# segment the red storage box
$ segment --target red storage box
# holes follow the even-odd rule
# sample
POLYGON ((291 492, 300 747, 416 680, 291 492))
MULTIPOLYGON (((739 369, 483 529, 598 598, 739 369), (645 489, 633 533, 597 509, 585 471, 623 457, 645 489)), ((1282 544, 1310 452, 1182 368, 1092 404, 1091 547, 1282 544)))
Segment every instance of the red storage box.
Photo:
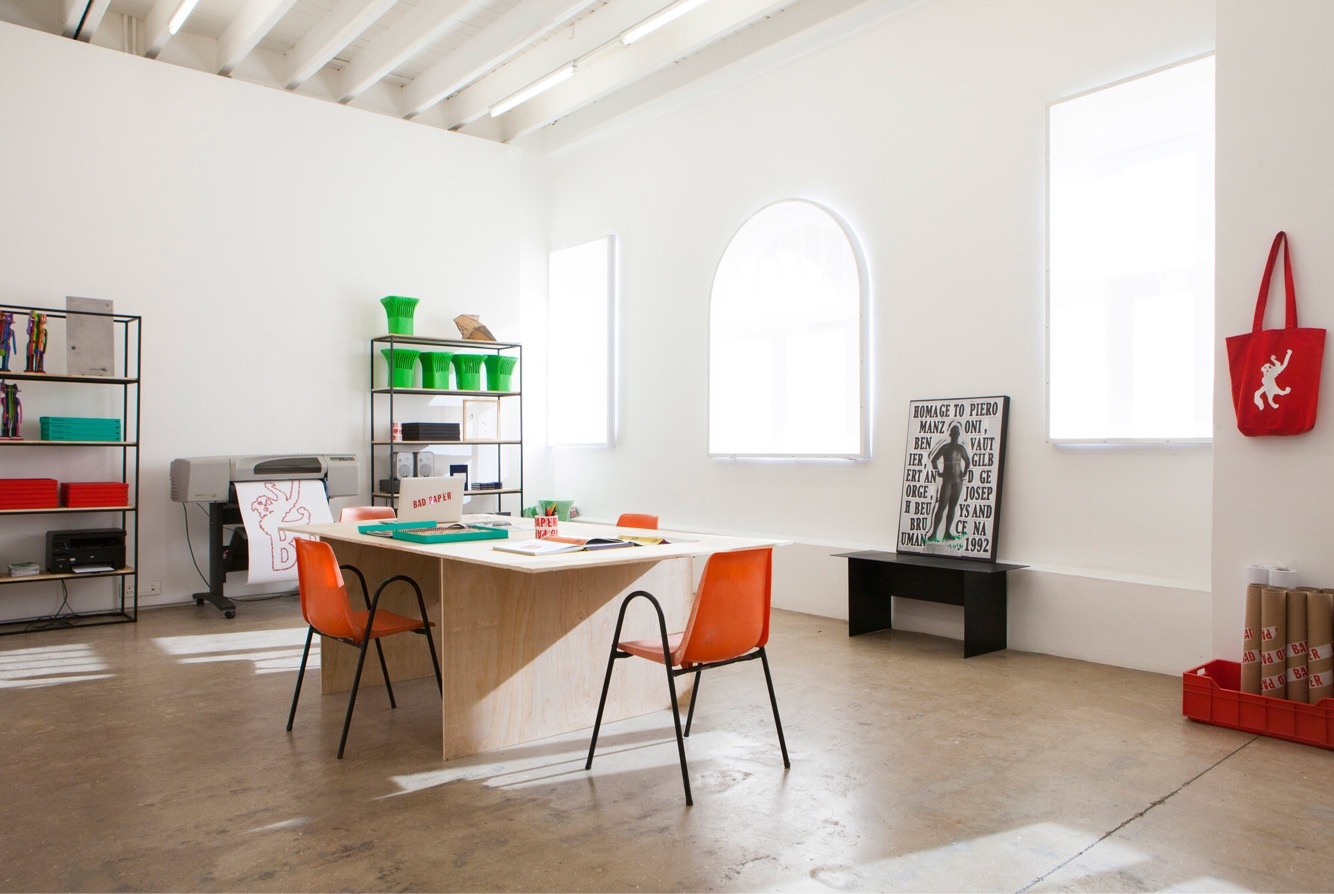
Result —
POLYGON ((42 478, 12 479, 0 479, 0 510, 58 508, 59 504, 58 483, 56 479, 42 478))
POLYGON ((1183 673, 1183 715, 1191 719, 1239 730, 1327 748, 1334 748, 1334 698, 1326 698, 1312 705, 1240 692, 1240 666, 1237 662, 1217 659, 1183 673))
POLYGON ((128 482, 67 482, 60 485, 60 504, 65 507, 74 508, 108 507, 125 506, 128 502, 128 482))

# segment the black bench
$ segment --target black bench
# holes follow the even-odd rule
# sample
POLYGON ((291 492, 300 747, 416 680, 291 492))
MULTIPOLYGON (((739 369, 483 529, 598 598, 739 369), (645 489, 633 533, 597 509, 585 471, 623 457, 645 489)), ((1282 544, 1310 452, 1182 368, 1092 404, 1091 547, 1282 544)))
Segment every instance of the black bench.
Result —
POLYGON ((860 551, 838 555, 848 559, 848 594, 849 636, 892 628, 892 596, 958 606, 964 609, 964 658, 1005 649, 1007 645, 1007 572, 1028 566, 876 551, 860 551))

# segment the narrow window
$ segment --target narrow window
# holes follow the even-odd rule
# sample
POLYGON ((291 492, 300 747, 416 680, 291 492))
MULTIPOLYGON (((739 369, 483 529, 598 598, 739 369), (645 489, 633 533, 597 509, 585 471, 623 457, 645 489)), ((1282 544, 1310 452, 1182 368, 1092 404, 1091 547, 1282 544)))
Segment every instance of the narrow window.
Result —
POLYGON ((1049 436, 1054 441, 1125 441, 1208 440, 1212 433, 1214 263, 1214 62, 1212 55, 1052 104, 1048 116, 1049 157, 1048 406, 1049 436))
POLYGON ((548 444, 555 446, 584 445, 610 445, 613 441, 613 312, 615 288, 615 237, 609 236, 549 253, 549 277, 548 444))

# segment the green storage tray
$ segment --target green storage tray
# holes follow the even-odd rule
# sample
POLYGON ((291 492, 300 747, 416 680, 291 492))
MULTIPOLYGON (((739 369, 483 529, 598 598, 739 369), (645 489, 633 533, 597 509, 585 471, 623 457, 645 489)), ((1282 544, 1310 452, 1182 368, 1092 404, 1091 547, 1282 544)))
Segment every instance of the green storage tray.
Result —
POLYGON ((426 544, 483 540, 508 539, 508 533, 505 529, 485 527, 472 527, 461 529, 440 528, 436 529, 424 527, 419 523, 412 527, 398 528, 392 531, 392 538, 407 541, 426 544))

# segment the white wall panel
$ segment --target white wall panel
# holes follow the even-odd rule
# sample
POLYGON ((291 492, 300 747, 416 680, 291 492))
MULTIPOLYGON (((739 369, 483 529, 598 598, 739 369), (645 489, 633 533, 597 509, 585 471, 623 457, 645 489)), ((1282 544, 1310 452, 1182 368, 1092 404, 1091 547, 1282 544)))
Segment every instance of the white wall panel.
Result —
MULTIPOLYGON (((1052 100, 1208 51, 1213 47, 1214 3, 934 0, 879 19, 861 10, 854 31, 794 59, 731 77, 722 89, 699 88, 600 137, 562 148, 551 157, 554 244, 569 244, 607 232, 619 235, 623 253, 623 398, 621 439, 613 451, 556 451, 548 486, 600 517, 631 509, 657 512, 665 523, 771 533, 827 549, 803 549, 776 583, 776 604, 837 618, 847 614, 842 579, 826 556, 840 547, 893 547, 909 399, 1005 393, 1012 397, 999 559, 1037 566, 1030 575, 1060 575, 1060 586, 1036 587, 1062 611, 1018 610, 1011 613, 1011 643, 1136 667, 1171 671, 1205 656, 1198 633, 1209 626, 1210 524, 1211 453, 1208 449, 1075 450, 1053 448, 1044 438, 1045 111, 1052 100), (873 458, 868 462, 788 464, 710 461, 706 455, 706 342, 710 285, 719 256, 737 227, 759 207, 789 195, 821 202, 845 218, 861 239, 872 278, 873 458), (1148 642, 1141 609, 1162 603, 1175 629, 1148 642), (1069 579, 1091 579, 1097 586, 1065 585, 1069 579)), ((957 609, 933 607, 916 615, 932 630, 957 609)), ((820 358, 812 356, 809 375, 820 376, 820 358)))
MULTIPOLYGON (((1239 661, 1245 564, 1284 562, 1300 571, 1300 585, 1334 587, 1334 550, 1330 546, 1331 503, 1334 499, 1334 395, 1328 349, 1322 379, 1322 404, 1314 430, 1301 436, 1246 438, 1237 431, 1231 403, 1222 338, 1250 331, 1259 282, 1271 240, 1278 229, 1289 235, 1302 326, 1334 328, 1334 222, 1328 209, 1334 185, 1329 149, 1334 143, 1334 57, 1328 52, 1328 35, 1334 32, 1334 5, 1316 0, 1263 4, 1219 0, 1217 76, 1217 317, 1213 562, 1214 621, 1213 644, 1216 656, 1239 661)), ((1283 325, 1276 308, 1266 316, 1269 327, 1283 325)))
MULTIPOLYGON (((418 296, 417 332, 456 337, 453 316, 477 312, 500 338, 519 336, 519 188, 517 151, 501 146, 127 55, 9 25, 0 25, 0 254, 5 301, 61 307, 67 294, 113 299, 117 311, 144 316, 141 581, 162 580, 164 602, 181 601, 202 588, 186 550, 181 506, 168 501, 168 465, 174 457, 233 453, 350 452, 367 459, 367 339, 388 328, 379 298, 390 293, 418 296)), ((195 551, 206 558, 206 516, 191 508, 195 551)), ((31 420, 55 408, 24 406, 31 420)))

